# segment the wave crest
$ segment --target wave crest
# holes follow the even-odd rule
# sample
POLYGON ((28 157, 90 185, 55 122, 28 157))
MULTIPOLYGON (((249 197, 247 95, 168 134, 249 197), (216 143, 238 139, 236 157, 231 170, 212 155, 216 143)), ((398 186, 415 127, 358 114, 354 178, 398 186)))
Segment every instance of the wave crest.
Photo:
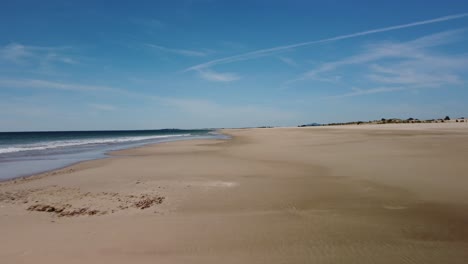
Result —
POLYGON ((174 135, 168 135, 148 136, 126 137, 96 139, 65 140, 53 141, 30 144, 11 146, 3 148, 0 148, 0 154, 19 152, 24 151, 28 151, 43 150, 60 148, 78 146, 92 145, 103 144, 108 144, 123 143, 141 141, 155 139, 159 139, 177 137, 184 137, 191 136, 191 134, 176 134, 174 135))

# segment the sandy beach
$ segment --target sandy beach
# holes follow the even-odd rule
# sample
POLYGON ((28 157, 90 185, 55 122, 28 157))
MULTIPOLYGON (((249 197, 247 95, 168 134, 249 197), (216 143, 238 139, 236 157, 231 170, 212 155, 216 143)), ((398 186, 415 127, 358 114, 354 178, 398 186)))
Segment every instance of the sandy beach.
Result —
POLYGON ((0 183, 0 263, 323 263, 468 263, 468 123, 418 124, 293 128, 246 129, 221 130, 233 138, 229 140, 193 140, 165 143, 117 152, 110 158, 85 162, 59 170, 24 179, 0 183))

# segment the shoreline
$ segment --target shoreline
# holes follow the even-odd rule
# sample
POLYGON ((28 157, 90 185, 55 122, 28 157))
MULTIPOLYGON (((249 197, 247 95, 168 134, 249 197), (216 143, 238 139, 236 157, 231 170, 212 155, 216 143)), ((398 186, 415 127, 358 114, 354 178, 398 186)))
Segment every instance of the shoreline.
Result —
POLYGON ((400 263, 410 259, 416 263, 463 263, 468 257, 466 250, 468 243, 468 178, 465 158, 468 153, 468 127, 459 128, 385 129, 349 129, 325 127, 317 128, 228 129, 220 132, 231 136, 231 140, 191 140, 167 142, 118 151, 107 159, 87 161, 16 183, 0 183, 0 232, 7 243, 0 249, 0 258, 11 263, 136 263, 240 263, 330 263, 348 260, 352 263, 400 263))
POLYGON ((60 167, 32 174, 2 180, 0 178, 0 187, 8 182, 25 181, 29 181, 35 178, 39 179, 47 176, 59 174, 64 171, 73 170, 85 163, 119 157, 128 156, 127 154, 121 154, 124 152, 130 152, 163 144, 187 141, 207 140, 214 141, 227 141, 232 140, 236 137, 232 133, 226 132, 228 131, 260 129, 298 129, 337 129, 377 130, 400 131, 416 131, 420 130, 433 131, 451 129, 463 129, 468 128, 468 124, 451 122, 449 123, 397 123, 375 124, 363 124, 335 125, 321 126, 299 127, 292 127, 250 128, 230 128, 216 129, 214 132, 227 137, 223 139, 216 138, 206 139, 199 139, 195 138, 191 139, 178 139, 170 141, 165 141, 152 143, 115 150, 108 151, 103 153, 105 156, 103 157, 84 160, 60 167))
MULTIPOLYGON (((115 150, 105 151, 103 152, 101 157, 90 158, 79 161, 73 162, 66 165, 40 171, 11 178, 0 179, 0 185, 5 182, 11 181, 15 181, 27 179, 32 177, 41 176, 45 174, 50 174, 56 171, 60 171, 80 164, 86 162, 94 161, 98 160, 102 160, 114 157, 116 153, 123 151, 135 149, 155 145, 166 143, 181 141, 192 140, 200 140, 197 138, 192 138, 188 139, 176 139, 168 141, 154 142, 144 144, 135 146, 130 146, 115 150)), ((212 138, 213 140, 217 140, 217 138, 212 138)), ((223 136, 220 132, 219 134, 223 136)), ((214 131, 217 132, 219 131, 214 131)))

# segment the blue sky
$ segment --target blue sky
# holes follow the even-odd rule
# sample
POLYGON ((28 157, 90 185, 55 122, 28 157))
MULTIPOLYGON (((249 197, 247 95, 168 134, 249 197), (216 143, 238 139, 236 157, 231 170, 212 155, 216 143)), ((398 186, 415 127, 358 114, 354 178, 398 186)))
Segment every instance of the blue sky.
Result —
POLYGON ((455 117, 468 115, 468 1, 324 1, 133 1, 17 1, 2 1, 0 11, 0 131, 127 129, 225 127, 259 126, 263 125, 290 126, 313 122, 324 123, 397 117, 433 118, 448 115, 455 117))

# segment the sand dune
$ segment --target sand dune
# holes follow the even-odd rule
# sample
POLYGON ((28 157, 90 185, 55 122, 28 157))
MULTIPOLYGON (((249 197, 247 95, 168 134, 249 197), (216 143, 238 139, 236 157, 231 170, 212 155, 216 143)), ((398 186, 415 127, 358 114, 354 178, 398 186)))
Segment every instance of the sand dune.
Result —
POLYGON ((175 142, 116 152, 112 158, 87 162, 57 171, 22 180, 0 183, 0 258, 2 263, 468 263, 468 124, 429 125, 397 125, 223 130, 234 138, 230 140, 194 141, 175 142))

